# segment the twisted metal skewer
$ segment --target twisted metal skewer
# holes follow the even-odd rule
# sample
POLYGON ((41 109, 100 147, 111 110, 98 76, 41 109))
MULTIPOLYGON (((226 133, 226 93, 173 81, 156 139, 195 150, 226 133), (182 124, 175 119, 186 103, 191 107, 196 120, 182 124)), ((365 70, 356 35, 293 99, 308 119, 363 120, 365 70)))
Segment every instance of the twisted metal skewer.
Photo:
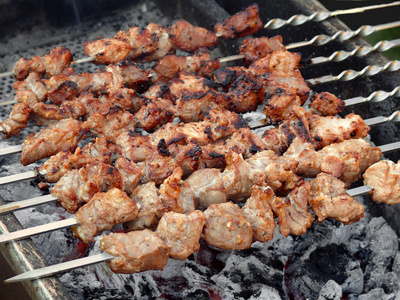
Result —
POLYGON ((330 56, 326 57, 318 57, 311 59, 307 66, 312 66, 323 63, 330 62, 338 62, 343 61, 353 56, 362 57, 376 51, 383 52, 396 47, 400 47, 400 39, 390 41, 384 40, 377 43, 373 46, 363 46, 357 47, 351 51, 346 51, 342 50, 334 52, 330 56))
POLYGON ((305 80, 311 86, 313 86, 330 82, 341 81, 350 81, 362 76, 373 76, 385 71, 392 72, 400 70, 400 61, 396 60, 395 61, 391 61, 384 65, 383 67, 375 65, 366 66, 365 68, 360 71, 351 70, 346 70, 335 76, 331 75, 328 75, 317 78, 305 80))
POLYGON ((286 46, 286 49, 290 50, 291 49, 307 46, 321 46, 336 40, 341 42, 346 41, 354 37, 359 36, 366 36, 370 35, 375 32, 386 29, 394 28, 400 26, 400 21, 393 22, 374 26, 366 25, 362 26, 354 31, 343 31, 345 30, 338 31, 333 35, 331 36, 323 34, 314 36, 311 40, 307 41, 293 43, 286 46))
POLYGON ((277 29, 287 25, 298 26, 311 21, 316 22, 320 22, 332 17, 345 14, 350 14, 364 12, 368 10, 383 8, 395 6, 400 5, 400 1, 396 1, 396 2, 385 4, 368 6, 364 7, 350 9, 344 10, 339 10, 331 12, 327 11, 322 11, 316 12, 308 16, 300 14, 295 15, 286 20, 279 18, 269 20, 264 27, 266 29, 277 29))
POLYGON ((395 87, 391 92, 381 91, 383 90, 373 92, 367 97, 357 97, 345 100, 346 106, 349 106, 363 103, 370 102, 377 103, 386 100, 387 98, 394 97, 400 97, 400 86, 395 87))

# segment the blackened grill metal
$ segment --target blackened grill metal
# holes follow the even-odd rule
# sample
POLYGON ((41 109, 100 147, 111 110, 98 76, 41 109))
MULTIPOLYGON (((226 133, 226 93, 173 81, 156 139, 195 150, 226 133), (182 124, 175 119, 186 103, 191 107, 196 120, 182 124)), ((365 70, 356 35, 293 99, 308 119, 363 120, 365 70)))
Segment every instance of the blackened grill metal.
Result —
MULTIPOLYGON (((0 73, 11 70, 15 62, 21 57, 29 58, 35 55, 42 55, 56 46, 61 45, 71 49, 77 59, 84 57, 83 45, 86 40, 94 39, 98 36, 105 37, 111 36, 121 29, 126 29, 131 22, 143 25, 153 22, 165 25, 173 21, 175 16, 179 16, 195 24, 209 28, 213 24, 253 3, 255 0, 218 0, 217 3, 210 0, 196 1, 165 1, 128 4, 123 1, 123 9, 114 9, 107 14, 99 10, 101 17, 97 17, 92 13, 91 19, 83 20, 78 15, 71 15, 76 24, 67 26, 53 26, 49 23, 9 34, 6 39, 0 41, 4 47, 0 47, 0 73)), ((400 74, 382 74, 369 78, 360 78, 350 82, 337 82, 313 88, 317 91, 329 91, 344 99, 361 95, 366 96, 376 90, 391 90, 397 86, 400 81, 400 74)), ((320 23, 310 23, 297 27, 286 26, 278 30, 261 30, 257 35, 273 36, 279 34, 283 36, 285 44, 305 40, 322 33, 332 35, 338 30, 348 29, 336 18, 320 23)), ((0 249, 18 274, 32 268, 40 268, 48 262, 29 240, 5 245, 0 249)), ((269 0, 259 2, 261 17, 264 23, 271 18, 279 17, 285 19, 300 13, 308 15, 315 11, 324 9, 317 1, 311 0, 296 1, 292 0, 282 5, 282 2, 269 0)), ((304 78, 312 78, 326 75, 328 68, 330 73, 335 75, 346 69, 360 70, 368 64, 384 65, 387 61, 381 54, 372 54, 364 58, 352 58, 344 62, 302 69, 304 78)), ((25 283, 25 287, 33 299, 69 299, 69 294, 56 277, 25 283)), ((348 109, 343 113, 356 112, 366 119, 378 115, 389 115, 400 108, 393 97, 381 103, 368 103, 348 109)), ((306 47, 300 51, 304 60, 310 57, 325 56, 337 50, 351 51, 354 47, 367 44, 362 40, 357 38, 345 43, 334 42, 322 47, 306 47)), ((400 136, 397 124, 389 123, 372 129, 371 135, 372 139, 377 145, 398 141, 400 136)), ((221 41, 219 48, 213 52, 215 56, 226 56, 238 53, 238 41, 221 41)), ((4 101, 13 98, 13 78, 0 78, 0 99, 4 101)), ((13 215, 0 216, 0 232, 22 228, 13 215)), ((390 224, 399 224, 400 213, 396 207, 380 206, 381 214, 385 215, 390 224)), ((7 164, 19 160, 16 156, 0 158, 0 174, 5 175, 27 171, 26 167, 20 170, 7 170, 7 164)), ((20 144, 29 133, 38 131, 34 126, 24 130, 20 137, 0 142, 1 147, 20 144)), ((74 66, 77 72, 91 72, 100 67, 89 63, 74 66)), ((0 119, 5 120, 11 109, 11 105, 0 108, 0 119)), ((18 197, 19 185, 14 185, 13 196, 18 197)), ((399 158, 398 153, 393 153, 390 158, 396 162, 399 158)), ((0 197, 0 205, 5 203, 0 197)), ((25 20, 20 22, 27 26, 25 20)))

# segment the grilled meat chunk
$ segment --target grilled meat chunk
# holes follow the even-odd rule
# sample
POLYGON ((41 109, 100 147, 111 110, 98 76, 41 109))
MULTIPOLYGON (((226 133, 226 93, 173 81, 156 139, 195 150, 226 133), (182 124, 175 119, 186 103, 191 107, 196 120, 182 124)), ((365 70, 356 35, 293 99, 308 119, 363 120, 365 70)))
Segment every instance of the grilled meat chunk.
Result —
POLYGON ((76 213, 75 216, 78 222, 78 226, 73 226, 71 229, 75 236, 82 240, 87 245, 90 241, 94 241, 94 237, 100 232, 106 230, 110 230, 114 225, 133 220, 136 216, 138 212, 138 208, 135 202, 128 197, 124 192, 117 188, 113 188, 105 193, 96 193, 88 203, 80 208, 76 213))
POLYGON ((89 202, 93 195, 99 192, 104 192, 113 187, 121 189, 122 187, 122 178, 118 170, 110 165, 102 163, 93 163, 84 166, 78 170, 76 169, 70 171, 63 175, 51 190, 51 194, 59 200, 60 205, 70 213, 75 213, 84 202, 89 202))
POLYGON ((172 44, 177 48, 184 51, 193 52, 203 47, 208 48, 215 48, 218 44, 218 39, 215 33, 211 32, 204 28, 194 26, 182 19, 177 21, 170 27, 169 32, 169 39, 172 44))
POLYGON ((4 138, 6 139, 19 134, 22 129, 26 127, 29 119, 30 114, 32 110, 28 104, 22 103, 16 103, 13 107, 8 119, 0 123, 0 125, 3 129, 4 138))
POLYGON ((205 217, 203 212, 196 210, 187 215, 179 213, 171 212, 166 213, 160 220, 156 232, 161 239, 165 242, 169 249, 169 256, 174 259, 185 260, 192 254, 200 249, 200 245, 199 242, 205 222, 205 217))
POLYGON ((142 176, 142 169, 134 163, 123 157, 119 157, 115 162, 115 166, 121 174, 123 182, 123 191, 127 193, 129 195, 131 195, 135 189, 139 184, 142 176))
POLYGON ((38 160, 49 157, 61 151, 75 149, 77 146, 78 142, 86 136, 87 129, 84 127, 82 122, 71 119, 64 119, 56 123, 51 124, 45 128, 41 129, 38 133, 29 135, 24 142, 22 146, 21 164, 26 165, 30 164, 38 160))
POLYGON ((311 198, 309 203, 317 214, 318 222, 321 222, 329 217, 344 223, 346 225, 359 221, 364 215, 364 206, 356 201, 354 198, 347 194, 344 183, 331 175, 323 173, 319 173, 317 177, 310 182, 311 186, 311 198))
POLYGON ((297 70, 301 59, 301 57, 299 54, 290 52, 285 50, 280 50, 278 51, 273 51, 265 56, 259 59, 252 63, 249 69, 256 74, 261 75, 267 74, 271 72, 276 71, 284 72, 290 74, 297 70))
POLYGON ((173 53, 171 54, 175 53, 175 49, 169 38, 168 31, 169 30, 159 25, 154 23, 151 23, 146 27, 149 32, 155 36, 156 40, 156 51, 146 57, 138 61, 155 61, 163 57, 168 54, 173 53))
POLYGON ((242 43, 239 49, 240 54, 245 55, 245 61, 246 65, 249 65, 256 61, 265 57, 272 53, 274 51, 285 51, 286 49, 282 42, 282 36, 276 36, 271 38, 264 37, 256 38, 248 38, 242 41, 242 43))
POLYGON ((18 60, 13 70, 14 74, 14 78, 19 81, 24 80, 30 73, 34 72, 38 73, 40 77, 45 77, 49 78, 56 75, 63 73, 64 69, 68 68, 72 60, 72 55, 69 49, 62 47, 57 47, 50 50, 50 52, 42 57, 38 56, 33 57, 31 60, 26 60, 24 57, 18 60))
POLYGON ((121 133, 116 141, 116 143, 120 148, 122 152, 122 156, 123 156, 134 162, 142 162, 153 153, 157 151, 157 146, 153 144, 151 140, 151 136, 144 136, 137 133, 131 130, 126 130, 121 133))
POLYGON ((46 100, 48 95, 47 89, 45 85, 41 80, 40 76, 36 72, 32 72, 22 81, 18 81, 13 84, 14 89, 16 90, 16 94, 15 98, 18 102, 23 103, 29 103, 42 102, 46 100))
POLYGON ((214 26, 214 31, 217 35, 222 37, 226 39, 232 39, 249 35, 253 34, 260 30, 263 26, 261 21, 259 17, 259 12, 258 5, 252 5, 242 11, 219 23, 214 26))
POLYGON ((113 106, 108 112, 104 113, 93 113, 88 119, 85 123, 93 134, 99 137, 104 137, 111 141, 115 143, 121 133, 127 130, 134 130, 134 125, 135 121, 134 116, 130 113, 117 106, 113 106))
POLYGON ((353 139, 351 140, 346 140, 342 142, 329 145, 318 151, 324 155, 329 155, 338 157, 344 161, 344 166, 342 174, 339 178, 345 183, 348 189, 352 183, 360 179, 365 170, 373 164, 379 161, 382 155, 382 152, 379 147, 372 147, 369 143, 362 139, 353 139))
POLYGON ((239 207, 231 202, 225 202, 227 203, 214 204, 210 205, 204 212, 206 218, 203 233, 203 239, 210 245, 226 250, 241 250, 249 248, 252 242, 252 229, 250 223, 246 219, 239 207))
POLYGON ((150 70, 143 68, 132 62, 126 60, 121 62, 109 65, 105 68, 107 72, 113 73, 113 82, 112 86, 115 88, 119 88, 121 86, 137 90, 141 90, 147 88, 149 81, 150 70))
POLYGON ((311 195, 311 186, 309 182, 304 182, 290 192, 288 196, 283 198, 275 197, 269 202, 274 212, 278 217, 279 232, 286 237, 290 234, 297 235, 305 234, 307 229, 311 226, 315 218, 311 210, 308 205, 311 195))
POLYGON ((104 138, 96 138, 95 143, 90 143, 83 148, 78 147, 74 152, 66 151, 62 151, 54 155, 41 166, 35 169, 41 180, 52 183, 56 182, 67 172, 73 169, 78 169, 88 164, 95 163, 103 163, 110 164, 115 160, 114 156, 118 155, 120 152, 119 148, 114 144, 104 138))
POLYGON ((131 47, 129 39, 126 37, 122 37, 118 38, 114 38, 102 39, 91 41, 85 42, 84 49, 86 55, 94 59, 96 63, 106 65, 118 62, 127 59, 131 51, 131 47))
POLYGON ((227 190, 222 179, 222 175, 220 170, 216 169, 206 168, 208 169, 200 169, 195 172, 188 177, 184 182, 188 185, 196 200, 200 209, 204 209, 208 208, 211 204, 215 204, 227 202, 227 190))
POLYGON ((400 202, 400 179, 399 172, 400 174, 399 162, 396 164, 391 161, 383 160, 374 164, 368 168, 365 172, 363 176, 365 185, 369 186, 373 189, 369 192, 372 198, 376 203, 385 203, 391 205, 396 204, 400 202))
POLYGON ((157 49, 157 37, 151 33, 148 29, 136 26, 131 26, 127 32, 121 31, 117 33, 118 34, 113 37, 121 40, 128 39, 131 47, 130 52, 127 57, 132 60, 139 60, 144 58, 149 55, 153 54, 157 49))
POLYGON ((337 156, 326 153, 316 151, 312 143, 306 142, 296 137, 284 155, 295 159, 299 164, 297 168, 297 174, 307 177, 314 177, 321 172, 324 172, 338 178, 342 175, 345 163, 342 157, 337 156))
POLYGON ((280 93, 277 93, 270 98, 265 101, 264 113, 269 121, 273 123, 283 121, 288 119, 293 108, 293 107, 297 106, 299 107, 303 104, 299 96, 295 95, 288 94, 284 92, 280 93))
POLYGON ((173 121, 175 114, 175 108, 170 100, 159 98, 160 99, 151 100, 146 103, 134 116, 136 126, 141 128, 148 132, 153 132, 158 129, 164 125, 173 121))
POLYGON ((137 217, 131 221, 124 223, 124 227, 126 231, 141 230, 147 228, 151 229, 155 229, 160 219, 167 210, 167 209, 163 204, 160 199, 158 190, 154 182, 150 182, 145 184, 138 186, 133 192, 131 196, 132 200, 139 204, 140 208, 137 217))
POLYGON ((251 197, 246 201, 245 205, 241 208, 244 216, 250 224, 252 231, 253 241, 265 242, 271 240, 273 236, 275 228, 275 222, 272 210, 269 203, 274 196, 273 190, 269 187, 265 187, 253 186, 252 191, 251 197))
POLYGON ((312 108, 318 113, 325 116, 329 115, 333 116, 343 111, 345 107, 345 102, 334 95, 328 92, 323 92, 321 93, 313 94, 310 100, 311 100, 310 107, 312 108))
POLYGON ((154 232, 146 229, 141 231, 135 231, 127 233, 115 233, 101 238, 100 245, 101 250, 117 257, 106 262, 108 266, 114 273, 123 273, 127 274, 132 273, 136 273, 148 270, 162 270, 167 264, 169 257, 168 247, 160 237, 154 232))
POLYGON ((366 137, 370 131, 370 127, 366 125, 362 118, 358 115, 351 113, 342 118, 330 116, 324 117, 314 114, 309 116, 309 123, 310 133, 312 137, 312 142, 317 150, 318 150, 332 143, 338 143, 350 139, 357 139, 366 137))

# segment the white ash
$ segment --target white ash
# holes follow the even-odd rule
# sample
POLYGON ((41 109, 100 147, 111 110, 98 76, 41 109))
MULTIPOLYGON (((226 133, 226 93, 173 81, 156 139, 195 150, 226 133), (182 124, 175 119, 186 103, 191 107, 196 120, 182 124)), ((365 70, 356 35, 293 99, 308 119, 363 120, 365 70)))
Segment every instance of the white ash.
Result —
POLYGON ((322 288, 318 297, 318 300, 341 300, 342 294, 342 290, 341 286, 337 284, 334 280, 328 280, 324 286, 322 288))

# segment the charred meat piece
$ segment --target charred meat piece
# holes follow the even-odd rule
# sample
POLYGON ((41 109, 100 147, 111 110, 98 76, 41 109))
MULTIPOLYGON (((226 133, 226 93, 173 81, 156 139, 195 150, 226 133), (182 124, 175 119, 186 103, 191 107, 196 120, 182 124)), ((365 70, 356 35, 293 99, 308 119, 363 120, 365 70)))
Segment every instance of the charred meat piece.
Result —
POLYGON ((48 95, 47 89, 45 85, 41 80, 40 76, 36 72, 32 72, 22 81, 15 82, 13 86, 16 91, 16 95, 15 98, 18 102, 23 103, 29 103, 42 102, 46 100, 48 95))
POLYGON ((123 156, 134 162, 139 162, 143 161, 153 153, 157 151, 157 145, 154 145, 151 140, 151 136, 144 136, 137 133, 131 130, 126 130, 119 135, 116 143, 120 148, 122 152, 122 156, 123 156))
POLYGON ((227 203, 214 204, 210 205, 204 212, 206 218, 203 233, 203 239, 209 244, 224 250, 241 250, 249 248, 252 242, 252 229, 250 223, 246 219, 239 207, 231 202, 225 202, 227 203))
POLYGON ((140 91, 146 89, 148 85, 150 80, 149 76, 150 74, 150 70, 142 68, 136 64, 129 61, 124 61, 106 66, 106 71, 113 74, 113 87, 116 88, 122 86, 140 91))
POLYGON ((385 203, 391 205, 396 204, 400 202, 400 173, 399 162, 396 164, 391 161, 383 160, 374 164, 368 168, 365 172, 363 176, 365 185, 369 186, 373 189, 369 192, 372 198, 376 203, 385 203))
POLYGON ((123 182, 123 191, 127 193, 129 195, 131 195, 135 189, 139 184, 142 176, 142 169, 134 163, 123 157, 119 157, 115 162, 115 166, 121 174, 123 182))
POLYGON ((71 150, 76 148, 78 143, 81 139, 85 138, 87 130, 81 121, 70 119, 63 119, 56 123, 51 124, 45 128, 41 129, 38 133, 29 135, 24 142, 22 146, 21 164, 26 165, 30 164, 38 160, 49 157, 63 150, 71 150))
POLYGON ((163 57, 168 54, 172 53, 173 54, 175 53, 175 49, 169 38, 168 31, 169 30, 159 25, 154 23, 151 23, 146 27, 149 32, 155 36, 157 42, 156 43, 156 51, 146 57, 138 61, 155 61, 163 57))
POLYGON ((263 135, 262 139, 268 148, 269 149, 280 155, 285 152, 296 137, 306 142, 311 142, 311 134, 309 129, 309 125, 308 114, 303 107, 294 106, 291 111, 289 115, 288 119, 281 123, 278 128, 273 128, 266 131, 263 135))
POLYGON ((113 188, 105 193, 96 193, 88 203, 80 208, 76 213, 75 216, 78 222, 78 226, 73 226, 71 229, 75 236, 82 240, 86 244, 94 240, 94 238, 99 232, 111 229, 114 225, 133 220, 136 216, 138 212, 138 208, 135 202, 128 197, 124 192, 117 188, 113 188))
POLYGON ((199 242, 205 222, 205 217, 203 212, 196 210, 187 215, 179 213, 171 212, 166 213, 161 219, 158 225, 156 232, 161 239, 165 242, 169 249, 169 256, 174 259, 185 260, 192 254, 200 249, 200 245, 199 242))
POLYGON ((147 229, 140 231, 135 231, 127 233, 115 233, 102 237, 100 244, 101 250, 117 257, 107 261, 108 267, 114 272, 127 274, 132 273, 136 273, 148 270, 162 270, 167 264, 169 257, 168 247, 160 237, 154 232, 147 229))
POLYGON ((194 26, 182 19, 177 21, 170 27, 169 32, 169 38, 171 43, 177 48, 184 51, 193 52, 203 47, 208 48, 215 48, 218 44, 218 39, 215 33, 211 32, 204 28, 194 26))
POLYGON ((119 39, 115 38, 102 39, 91 41, 85 42, 84 49, 86 55, 94 59, 96 63, 106 65, 118 62, 127 59, 131 51, 131 47, 129 39, 126 37, 120 37, 119 39))
POLYGON ((19 134, 22 129, 26 127, 32 110, 27 104, 23 103, 16 103, 13 107, 8 119, 0 123, 0 125, 3 129, 4 138, 6 139, 19 134))
POLYGON ((157 37, 151 32, 146 28, 134 26, 129 28, 127 32, 121 31, 114 38, 121 39, 128 39, 131 46, 131 50, 128 56, 129 59, 134 60, 139 60, 144 58, 149 55, 153 54, 157 49, 157 37))
POLYGON ((90 130, 93 134, 99 137, 105 137, 111 141, 115 143, 121 133, 127 130, 134 130, 135 126, 134 125, 135 121, 133 115, 119 107, 115 106, 110 109, 107 113, 94 113, 87 119, 86 123, 90 130))
POLYGON ((210 52, 206 49, 200 49, 192 55, 184 56, 171 55, 167 55, 162 58, 154 65, 152 69, 156 75, 152 77, 152 81, 160 83, 161 82, 167 83, 171 80, 179 73, 184 71, 184 72, 196 74, 201 68, 204 62, 210 61, 210 52))
POLYGON ((252 5, 242 11, 219 23, 214 26, 214 31, 217 35, 222 37, 226 39, 232 39, 249 35, 254 34, 262 28, 262 23, 259 17, 259 12, 258 5, 252 5))
POLYGON ((333 218, 347 225, 359 221, 364 215, 364 206, 356 201, 354 198, 347 194, 344 183, 331 175, 323 173, 319 173, 317 177, 310 182, 311 186, 311 198, 309 203, 315 211, 318 218, 318 222, 321 222, 327 218, 333 218))
POLYGON ((379 147, 374 147, 362 139, 352 139, 350 140, 346 140, 342 142, 329 145, 318 151, 324 155, 329 155, 338 157, 344 161, 344 166, 342 175, 339 177, 345 184, 348 189, 352 183, 360 179, 365 170, 373 164, 381 160, 382 152, 379 147))
POLYGON ((370 127, 366 125, 362 118, 358 115, 351 113, 342 118, 330 116, 324 117, 314 114, 310 115, 309 119, 310 133, 312 137, 312 142, 317 150, 318 150, 332 143, 338 143, 350 139, 357 139, 366 137, 370 131, 370 127))
POLYGON ((306 142, 296 137, 284 155, 295 159, 299 164, 297 168, 297 174, 307 177, 314 177, 321 172, 327 173, 335 177, 339 178, 343 173, 345 162, 341 157, 333 155, 326 153, 316 151, 312 143, 306 142))
POLYGON ((104 192, 114 187, 117 188, 122 188, 122 178, 118 170, 110 165, 102 163, 92 163, 84 166, 78 170, 76 169, 70 171, 63 175, 51 190, 51 194, 55 197, 57 197, 61 206, 70 213, 74 213, 78 210, 80 206, 86 202, 89 202, 93 195, 99 192, 104 192))
POLYGON ((240 54, 245 55, 245 61, 246 65, 249 65, 256 61, 265 57, 272 53, 274 51, 285 51, 286 49, 282 42, 282 36, 276 36, 271 38, 264 37, 256 38, 248 38, 242 41, 242 43, 239 49, 240 54))
POLYGON ((301 57, 299 54, 290 52, 285 50, 281 50, 279 51, 274 51, 259 59, 252 63, 249 68, 252 72, 256 74, 261 75, 267 74, 274 71, 280 72, 284 72, 290 74, 297 70, 301 59, 301 57))
POLYGON ((253 186, 252 191, 251 197, 246 201, 245 205, 241 208, 244 216, 250 224, 252 231, 253 241, 265 242, 271 240, 273 236, 275 228, 275 222, 272 210, 269 203, 274 196, 273 190, 269 187, 265 187, 253 186))
POLYGON ((282 93, 277 93, 270 98, 265 101, 264 113, 267 119, 272 123, 280 122, 285 120, 289 118, 292 108, 296 106, 300 107, 303 104, 299 96, 295 95, 288 94, 283 91, 282 93))
POLYGON ((334 95, 328 92, 323 92, 321 93, 313 94, 311 98, 311 102, 310 107, 314 109, 317 113, 325 116, 329 115, 333 116, 343 111, 345 107, 345 102, 334 95))
POLYGON ((168 210, 161 201, 159 193, 157 188, 154 182, 150 182, 138 186, 133 192, 131 196, 132 200, 139 204, 140 208, 137 217, 133 220, 129 222, 124 223, 124 228, 128 231, 141 230, 147 228, 152 229, 156 229, 158 223, 160 219, 164 214, 168 210))
POLYGON ((173 121, 175 114, 175 108, 170 100, 159 98, 160 99, 151 100, 146 103, 134 116, 136 126, 141 128, 148 132, 153 132, 158 129, 164 125, 173 121))
POLYGON ((13 70, 14 74, 14 78, 19 81, 24 80, 30 73, 34 72, 38 73, 40 77, 45 77, 49 78, 56 75, 63 73, 64 69, 68 68, 72 60, 72 55, 69 49, 62 47, 56 47, 47 54, 42 57, 36 56, 30 60, 26 60, 24 57, 18 60, 13 70))
POLYGON ((103 163, 110 164, 115 160, 114 156, 120 152, 119 148, 104 138, 96 138, 95 143, 90 143, 82 149, 79 146, 74 153, 67 151, 62 151, 54 155, 41 166, 35 169, 41 180, 52 183, 56 182, 67 172, 73 169, 78 169, 88 164, 95 163, 103 163))
POLYGON ((278 217, 279 232, 286 237, 290 234, 297 235, 305 234, 307 229, 311 226, 315 218, 311 210, 308 205, 311 195, 311 186, 309 182, 304 182, 290 192, 286 198, 275 197, 269 202, 274 212, 278 217))

